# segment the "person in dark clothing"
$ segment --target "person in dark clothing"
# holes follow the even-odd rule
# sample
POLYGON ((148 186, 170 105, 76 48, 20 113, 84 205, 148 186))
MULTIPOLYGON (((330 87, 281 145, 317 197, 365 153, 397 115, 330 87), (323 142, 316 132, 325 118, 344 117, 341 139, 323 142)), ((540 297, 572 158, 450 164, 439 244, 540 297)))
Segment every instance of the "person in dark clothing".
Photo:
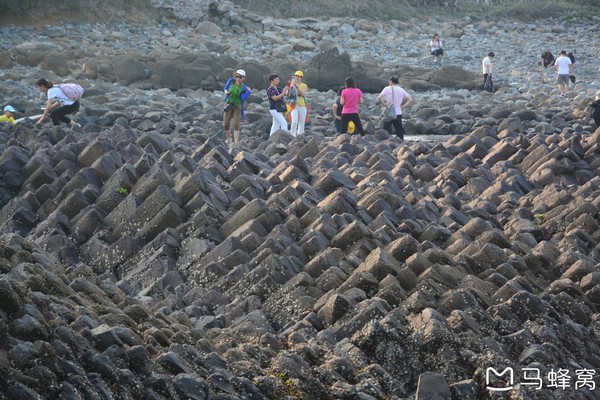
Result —
POLYGON ((545 68, 550 67, 548 66, 553 66, 554 64, 555 59, 553 55, 550 51, 546 51, 542 53, 541 59, 538 65, 542 66, 545 68))
POLYGON ((594 108, 593 109, 592 116, 595 122, 597 128, 599 128, 600 126, 600 92, 598 92, 595 97, 595 101, 590 104, 590 107, 594 108))
POLYGON ((575 59, 574 52, 568 52, 567 56, 571 61, 572 67, 569 78, 571 82, 571 83, 575 84, 576 80, 575 71, 574 73, 575 63, 575 59))
POLYGON ((336 133, 340 133, 341 131, 341 121, 343 106, 340 102, 341 98, 341 94, 345 87, 341 87, 338 91, 338 97, 332 106, 332 112, 334 119, 334 125, 336 133))

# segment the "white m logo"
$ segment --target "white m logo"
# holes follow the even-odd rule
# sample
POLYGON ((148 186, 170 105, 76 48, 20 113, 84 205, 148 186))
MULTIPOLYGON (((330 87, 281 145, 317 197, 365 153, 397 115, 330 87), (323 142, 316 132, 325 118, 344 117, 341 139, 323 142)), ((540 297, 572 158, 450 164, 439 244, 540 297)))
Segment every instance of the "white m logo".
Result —
POLYGON ((486 370, 486 388, 491 391, 508 391, 513 389, 514 379, 514 375, 512 367, 508 367, 501 372, 500 372, 489 366, 486 370), (506 374, 509 382, 508 383, 509 386, 499 388, 490 386, 490 378, 491 374, 498 378, 502 377, 506 374))

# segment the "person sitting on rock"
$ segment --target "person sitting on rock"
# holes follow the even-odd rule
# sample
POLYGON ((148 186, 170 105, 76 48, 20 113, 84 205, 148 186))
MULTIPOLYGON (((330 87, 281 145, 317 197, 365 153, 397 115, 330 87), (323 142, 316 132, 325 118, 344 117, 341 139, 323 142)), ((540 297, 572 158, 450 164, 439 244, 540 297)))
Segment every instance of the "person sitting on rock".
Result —
POLYGON ((14 115, 13 115, 16 111, 12 106, 8 105, 4 107, 4 114, 0 116, 0 123, 1 125, 8 124, 14 124, 15 122, 14 115))
POLYGON ((434 63, 441 66, 442 61, 442 57, 444 53, 442 43, 442 41, 438 33, 435 33, 432 39, 429 44, 431 54, 435 57, 434 63))
POLYGON ((37 125, 42 124, 47 118, 49 113, 54 126, 58 126, 62 120, 72 128, 81 127, 78 123, 70 119, 65 115, 75 113, 79 111, 80 105, 79 101, 70 99, 59 87, 54 85, 51 81, 42 78, 37 81, 35 85, 38 90, 47 95, 47 102, 42 115, 36 122, 37 125))

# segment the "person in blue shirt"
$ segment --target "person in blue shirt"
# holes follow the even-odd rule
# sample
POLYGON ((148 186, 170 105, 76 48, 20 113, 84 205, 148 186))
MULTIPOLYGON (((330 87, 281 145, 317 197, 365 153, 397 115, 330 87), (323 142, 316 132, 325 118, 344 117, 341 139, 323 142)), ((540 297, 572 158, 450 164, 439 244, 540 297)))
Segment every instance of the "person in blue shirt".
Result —
POLYGON ((246 75, 246 71, 240 69, 235 72, 234 77, 229 79, 226 84, 224 90, 226 95, 225 100, 225 105, 223 111, 223 124, 226 136, 226 142, 228 146, 239 142, 241 125, 241 122, 244 118, 244 102, 251 95, 251 90, 244 82, 246 75), (233 143, 230 129, 231 121, 233 118, 233 143))

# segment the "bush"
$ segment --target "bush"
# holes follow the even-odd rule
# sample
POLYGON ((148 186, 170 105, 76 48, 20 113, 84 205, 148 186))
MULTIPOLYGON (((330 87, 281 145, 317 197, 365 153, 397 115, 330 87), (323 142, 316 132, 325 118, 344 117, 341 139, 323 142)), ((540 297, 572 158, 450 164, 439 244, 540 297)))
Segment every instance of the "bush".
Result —
POLYGON ((581 16, 600 15, 600 8, 596 7, 598 0, 473 0, 404 0, 400 1, 388 0, 374 0, 367 2, 363 0, 332 1, 323 1, 298 0, 286 3, 274 2, 270 0, 232 0, 236 4, 249 11, 263 15, 271 15, 285 18, 290 17, 296 18, 303 17, 340 17, 378 19, 388 20, 393 19, 403 20, 412 17, 420 17, 433 16, 438 19, 468 16, 475 19, 506 18, 525 21, 555 17, 565 16, 574 12, 581 16))

